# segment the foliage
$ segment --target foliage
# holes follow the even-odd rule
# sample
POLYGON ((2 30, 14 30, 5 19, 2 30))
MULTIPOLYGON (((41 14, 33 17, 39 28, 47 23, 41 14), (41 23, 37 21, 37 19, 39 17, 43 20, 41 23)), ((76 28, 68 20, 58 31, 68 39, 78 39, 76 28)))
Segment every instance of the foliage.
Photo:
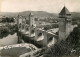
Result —
POLYGON ((71 50, 70 46, 68 45, 66 41, 63 41, 59 42, 55 43, 57 44, 53 44, 55 45, 49 48, 45 51, 44 56, 45 57, 49 55, 51 55, 55 57, 59 57, 63 55, 69 55, 71 50), (46 54, 46 55, 45 56, 45 54, 46 54))
POLYGON ((73 48, 78 48, 76 47, 80 44, 79 40, 80 42, 80 27, 78 26, 79 27, 75 27, 73 31, 73 33, 72 31, 66 40, 69 44, 73 46, 73 48))
POLYGON ((44 30, 50 30, 48 29, 58 28, 58 24, 50 24, 52 25, 48 25, 44 27, 44 30))
POLYGON ((79 55, 80 53, 80 25, 77 26, 79 27, 75 27, 68 37, 65 41, 57 41, 57 43, 56 43, 52 46, 50 48, 44 49, 46 50, 40 53, 43 53, 43 57, 61 57, 65 55, 68 55, 66 56, 75 54, 79 55), (73 48, 75 50, 77 51, 74 53, 71 52, 73 48))
POLYGON ((0 22, 10 22, 8 23, 14 22, 14 18, 10 17, 12 18, 6 17, 1 19, 3 20, 0 22))
POLYGON ((6 37, 9 33, 8 29, 7 28, 3 29, 0 28, 0 38, 6 37))
POLYGON ((13 25, 12 27, 12 25, 8 25, 8 26, 1 28, 0 29, 0 38, 2 38, 8 36, 10 33, 11 35, 14 34, 16 31, 17 33, 17 25, 13 25))

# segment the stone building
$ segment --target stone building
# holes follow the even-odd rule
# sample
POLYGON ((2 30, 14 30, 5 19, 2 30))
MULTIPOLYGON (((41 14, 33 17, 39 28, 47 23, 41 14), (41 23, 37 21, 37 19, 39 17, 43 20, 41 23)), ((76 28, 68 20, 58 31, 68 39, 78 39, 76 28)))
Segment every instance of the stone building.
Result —
POLYGON ((60 13, 59 14, 59 40, 65 40, 68 36, 70 34, 71 30, 70 31, 72 21, 71 16, 71 14, 68 9, 64 6, 60 13))

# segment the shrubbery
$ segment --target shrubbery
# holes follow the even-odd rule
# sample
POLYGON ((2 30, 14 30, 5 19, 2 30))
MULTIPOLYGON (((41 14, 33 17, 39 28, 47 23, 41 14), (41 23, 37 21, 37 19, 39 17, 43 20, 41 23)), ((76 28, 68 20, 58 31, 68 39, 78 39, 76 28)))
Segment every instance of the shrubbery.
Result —
POLYGON ((9 23, 14 22, 14 18, 10 17, 9 19, 9 17, 5 17, 4 19, 3 17, 1 22, 8 22, 9 23))
MULTIPOLYGON (((57 41, 57 43, 52 46, 51 47, 46 49, 42 49, 43 51, 37 54, 42 54, 40 56, 45 57, 61 57, 65 55, 68 56, 76 55, 80 55, 80 25, 77 26, 79 27, 75 27, 68 37, 65 41, 57 41), (74 50, 76 51, 73 51, 74 50), (43 55, 44 56, 42 56, 42 55, 43 55)), ((38 57, 39 57, 39 56, 38 56, 38 57)))
POLYGON ((17 25, 12 25, 14 26, 10 25, 12 26, 9 25, 3 28, 0 28, 0 38, 2 38, 8 36, 9 34, 13 35, 16 31, 17 33, 17 25))

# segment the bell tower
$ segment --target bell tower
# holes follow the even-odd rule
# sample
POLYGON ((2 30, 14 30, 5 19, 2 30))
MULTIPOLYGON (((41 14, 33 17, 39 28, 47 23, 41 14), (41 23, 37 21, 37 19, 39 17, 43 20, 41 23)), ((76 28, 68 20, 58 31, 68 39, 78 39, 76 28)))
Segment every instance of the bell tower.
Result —
POLYGON ((64 6, 60 13, 59 14, 59 40, 65 40, 67 38, 71 31, 71 22, 72 24, 71 14, 68 9, 64 6))

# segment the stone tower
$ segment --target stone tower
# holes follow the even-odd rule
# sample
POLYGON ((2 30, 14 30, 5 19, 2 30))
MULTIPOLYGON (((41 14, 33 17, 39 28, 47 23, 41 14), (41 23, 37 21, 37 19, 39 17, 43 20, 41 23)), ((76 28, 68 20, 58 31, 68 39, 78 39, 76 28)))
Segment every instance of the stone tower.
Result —
POLYGON ((34 25, 34 21, 33 14, 31 12, 29 15, 29 26, 33 26, 34 25))
POLYGON ((34 27, 38 26, 38 18, 36 17, 31 13, 29 15, 29 26, 34 27))
POLYGON ((18 14, 18 21, 17 19, 18 24, 18 28, 19 28, 21 32, 22 29, 22 23, 23 19, 21 15, 20 17, 18 14))
POLYGON ((59 14, 59 40, 65 40, 67 38, 71 31, 71 22, 72 24, 71 20, 72 22, 71 15, 71 14, 68 9, 64 6, 60 13, 59 14))
POLYGON ((34 16, 31 12, 29 15, 29 36, 30 38, 32 34, 36 34, 34 32, 36 31, 34 29, 35 25, 35 21, 34 16))

